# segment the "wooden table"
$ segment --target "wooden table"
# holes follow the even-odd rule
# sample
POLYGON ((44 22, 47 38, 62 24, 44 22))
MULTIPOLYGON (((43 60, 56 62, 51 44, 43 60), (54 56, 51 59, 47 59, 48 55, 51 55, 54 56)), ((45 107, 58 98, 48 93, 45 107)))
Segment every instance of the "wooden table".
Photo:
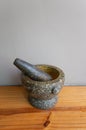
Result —
POLYGON ((35 108, 30 105, 27 99, 27 93, 23 86, 7 86, 9 87, 2 86, 4 87, 0 87, 0 130, 86 130, 86 86, 71 86, 73 87, 67 86, 63 87, 63 88, 59 94, 59 100, 55 107, 53 109, 49 110, 40 110, 35 108))

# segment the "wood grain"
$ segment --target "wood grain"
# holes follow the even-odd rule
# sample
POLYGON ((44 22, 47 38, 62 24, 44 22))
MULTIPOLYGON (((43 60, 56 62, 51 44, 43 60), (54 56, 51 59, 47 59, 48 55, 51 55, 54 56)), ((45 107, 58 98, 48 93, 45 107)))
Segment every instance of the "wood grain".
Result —
POLYGON ((41 130, 86 130, 86 86, 67 86, 63 87, 63 88, 59 94, 59 98, 58 102, 54 108, 49 110, 40 110, 33 107, 29 104, 28 99, 27 93, 23 86, 6 86, 8 87, 2 86, 4 87, 0 87, 0 130, 41 130))

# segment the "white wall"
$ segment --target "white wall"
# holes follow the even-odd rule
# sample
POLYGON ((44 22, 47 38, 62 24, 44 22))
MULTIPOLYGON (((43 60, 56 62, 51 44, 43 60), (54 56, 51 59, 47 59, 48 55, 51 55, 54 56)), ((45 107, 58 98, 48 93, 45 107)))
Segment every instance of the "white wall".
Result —
POLYGON ((86 83, 86 0, 0 0, 0 85, 11 85, 20 84, 20 72, 13 64, 14 58, 18 57, 29 62, 33 64, 37 64, 42 63, 54 65, 59 67, 63 69, 65 73, 66 77, 66 78, 65 84, 76 85, 85 85, 86 83))

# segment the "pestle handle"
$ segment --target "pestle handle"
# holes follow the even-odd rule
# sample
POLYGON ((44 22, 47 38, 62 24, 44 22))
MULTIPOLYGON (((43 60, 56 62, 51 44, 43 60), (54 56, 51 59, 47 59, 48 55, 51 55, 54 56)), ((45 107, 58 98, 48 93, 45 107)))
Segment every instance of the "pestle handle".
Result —
POLYGON ((52 79, 52 77, 47 73, 37 68, 36 66, 29 63, 18 58, 16 58, 14 62, 14 65, 19 69, 25 74, 32 79, 38 81, 48 81, 52 79))

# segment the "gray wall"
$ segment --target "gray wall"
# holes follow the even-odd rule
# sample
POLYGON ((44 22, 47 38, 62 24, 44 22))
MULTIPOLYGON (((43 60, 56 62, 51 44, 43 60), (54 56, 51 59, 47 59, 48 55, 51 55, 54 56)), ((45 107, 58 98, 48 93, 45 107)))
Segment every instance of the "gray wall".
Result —
POLYGON ((13 64, 14 59, 17 57, 21 58, 33 64, 37 64, 42 63, 54 65, 59 67, 63 69, 65 73, 66 77, 66 79, 65 84, 70 85, 85 85, 86 83, 86 57, 85 59, 86 53, 86 0, 0 0, 0 85, 12 85, 21 84, 20 79, 20 72, 13 64))

